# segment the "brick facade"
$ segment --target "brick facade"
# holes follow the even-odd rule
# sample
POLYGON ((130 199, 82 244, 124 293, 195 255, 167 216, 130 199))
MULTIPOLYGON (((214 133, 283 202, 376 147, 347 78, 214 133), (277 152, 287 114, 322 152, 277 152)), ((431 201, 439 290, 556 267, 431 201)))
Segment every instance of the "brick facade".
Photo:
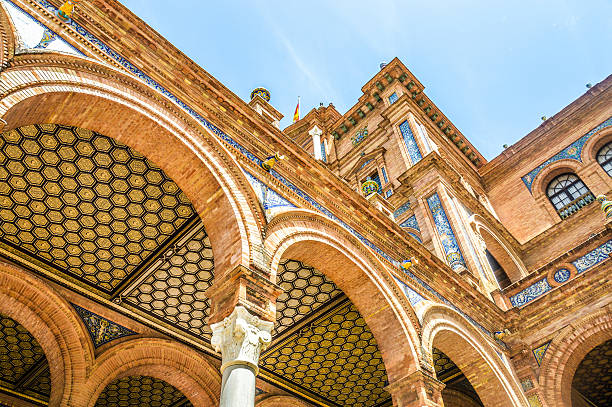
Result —
MULTIPOLYGON (((358 102, 343 115, 333 105, 317 107, 282 132, 261 109, 283 116, 258 95, 255 103, 245 103, 115 0, 87 0, 78 4, 73 20, 64 21, 51 11, 60 1, 4 0, 0 1, 0 127, 5 147, 19 128, 50 123, 90 130, 115 140, 150 160, 185 194, 207 233, 214 261, 214 280, 201 289, 202 281, 172 283, 170 274, 149 286, 168 284, 180 294, 165 300, 165 318, 124 301, 129 288, 161 274, 160 262, 188 262, 189 233, 158 244, 118 292, 108 295, 61 270, 59 258, 43 259, 0 236, 0 314, 21 324, 43 348, 50 374, 49 406, 93 406, 111 382, 124 377, 145 376, 165 381, 195 406, 218 406, 221 389, 220 356, 212 347, 205 327, 198 336, 178 317, 184 296, 198 290, 200 323, 206 327, 227 317, 238 304, 259 318, 277 323, 279 307, 295 313, 292 325, 278 335, 272 347, 290 343, 301 347, 305 331, 320 335, 330 357, 323 363, 316 360, 318 349, 312 349, 312 363, 326 364, 338 377, 329 389, 302 375, 302 381, 262 369, 257 383, 256 406, 316 406, 369 405, 377 394, 383 405, 447 407, 502 406, 571 406, 574 372, 591 349, 612 339, 610 264, 612 225, 595 202, 582 202, 571 215, 562 219, 545 193, 549 184, 558 174, 575 173, 595 196, 606 193, 611 199, 612 179, 597 161, 597 151, 612 141, 612 78, 605 79, 489 163, 426 95, 422 83, 396 58, 364 85, 358 102), (375 344, 369 353, 382 359, 384 375, 375 389, 367 388, 376 378, 344 387, 351 369, 369 373, 360 348, 352 352, 337 345, 355 325, 337 322, 337 331, 319 332, 319 323, 346 301, 357 310, 375 344), (18 47, 10 13, 22 12, 54 31, 81 56, 18 47), (71 303, 131 333, 96 347, 91 339, 92 331, 71 303), (282 267, 288 259, 315 270, 291 287, 310 295, 309 299, 276 300, 291 293, 282 267), (446 385, 435 360, 441 352, 452 361, 453 378, 465 377, 472 391, 446 385), (325 161, 314 149, 313 127, 320 129, 325 161), (366 180, 378 182, 379 191, 364 197, 362 186, 366 180), (324 286, 343 293, 333 301, 322 301, 324 286), (261 162, 275 155, 285 157, 266 170, 261 162)), ((2 227, 19 229, 28 222, 7 219, 34 209, 34 203, 1 208, 2 227)), ((4 391, 0 382, 0 404, 39 405, 24 393, 4 391)), ((19 172, 17 159, 6 146, 1 170, 19 172)), ((116 240, 129 235, 115 229, 116 240)), ((309 368, 296 361, 298 373, 309 368)))

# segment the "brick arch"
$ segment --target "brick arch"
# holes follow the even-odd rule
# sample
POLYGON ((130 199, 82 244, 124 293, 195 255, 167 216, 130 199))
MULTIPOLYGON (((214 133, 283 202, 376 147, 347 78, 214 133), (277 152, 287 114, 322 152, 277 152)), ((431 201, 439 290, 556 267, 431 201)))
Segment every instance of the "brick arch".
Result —
POLYGON ((470 382, 485 406, 508 407, 526 406, 527 402, 511 369, 489 340, 462 316, 456 311, 445 305, 425 301, 419 304, 417 311, 423 324, 422 346, 424 351, 431 353, 434 346, 446 354, 459 368, 470 382))
POLYGON ((537 175, 532 184, 532 194, 536 200, 544 199, 552 206, 552 205, 548 199, 546 192, 548 185, 555 177, 567 173, 572 173, 580 177, 587 187, 586 181, 579 175, 584 166, 583 163, 570 159, 563 159, 550 164, 537 175))
POLYGON ((480 215, 475 214, 470 218, 472 228, 482 237, 487 248, 504 269, 511 281, 515 282, 528 275, 528 272, 516 250, 494 231, 480 215))
MULTIPOLYGON (((14 56, 16 41, 15 28, 5 9, 4 5, 0 4, 0 69, 5 67, 14 56)), ((0 130, 2 126, 0 123, 0 130)))
POLYGON ((590 315, 578 322, 568 326, 552 341, 547 350, 540 369, 539 383, 548 404, 561 407, 571 407, 571 388, 574 375, 580 363, 590 350, 612 338, 612 309, 609 305, 603 310, 590 315))
POLYGON ((358 309, 375 337, 382 356, 390 384, 420 369, 420 355, 418 348, 420 327, 415 313, 391 276, 386 270, 387 266, 381 261, 364 245, 338 224, 314 212, 305 210, 296 210, 279 214, 269 223, 264 248, 271 257, 271 272, 274 280, 281 260, 288 258, 300 260, 322 272, 342 290, 358 309))
POLYGON ((36 339, 42 347, 49 364, 51 377, 51 390, 49 406, 70 405, 72 394, 79 391, 86 378, 86 369, 92 362, 94 357, 92 345, 87 334, 81 326, 72 307, 47 284, 18 267, 8 263, 0 262, 0 313, 8 316, 23 325, 36 339))
POLYGON ((256 403, 255 407, 308 407, 308 405, 299 400, 295 398, 290 396, 278 395, 272 395, 274 396, 267 397, 256 403))
POLYGON ((86 128, 113 138, 143 154, 162 169, 187 195, 206 226, 215 256, 216 271, 228 272, 237 266, 260 262, 258 253, 251 253, 250 246, 260 243, 263 220, 256 198, 238 165, 227 148, 205 127, 175 105, 132 78, 105 66, 67 55, 29 54, 15 57, 10 68, 0 73, 0 81, 11 85, 9 89, 2 89, 0 101, 0 116, 8 123, 5 130, 36 123, 55 123, 86 128))
POLYGON ((205 358, 194 350, 175 341, 157 338, 140 338, 122 342, 107 350, 99 356, 92 367, 86 383, 73 398, 76 406, 93 407, 101 393, 109 383, 120 378, 137 375, 148 376, 163 380, 177 389, 196 407, 215 407, 219 405, 219 396, 221 392, 221 376, 218 369, 205 358))
POLYGON ((599 163, 596 162, 596 155, 600 148, 612 140, 612 127, 608 127, 593 135, 587 140, 582 149, 581 157, 583 162, 588 165, 589 163, 594 162, 599 166, 599 163))

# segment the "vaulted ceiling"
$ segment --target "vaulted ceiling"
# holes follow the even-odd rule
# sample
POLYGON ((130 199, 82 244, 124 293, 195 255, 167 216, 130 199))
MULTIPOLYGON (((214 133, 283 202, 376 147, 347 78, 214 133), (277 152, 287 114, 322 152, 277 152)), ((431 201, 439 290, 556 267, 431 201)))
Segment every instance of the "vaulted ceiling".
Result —
POLYGON ((577 391, 593 405, 599 407, 612 407, 612 340, 608 340, 590 351, 580 363, 574 375, 572 386, 577 391))
MULTIPOLYGON (((214 258, 208 234, 187 197, 161 169, 134 150, 103 135, 81 128, 49 124, 22 127, 2 134, 0 147, 0 254, 45 277, 61 283, 84 295, 94 293, 117 304, 128 314, 137 313, 152 327, 192 338, 207 347, 212 333, 205 322, 209 314, 210 302, 206 293, 214 280, 214 258)), ((281 261, 277 282, 283 290, 277 302, 277 316, 271 345, 261 356, 261 378, 295 395, 323 406, 383 406, 392 404, 390 396, 384 389, 387 384, 386 371, 375 339, 358 310, 335 284, 315 268, 292 259, 281 261)), ((49 371, 41 348, 25 330, 3 325, 17 322, 4 318, 2 328, 4 342, 0 342, 1 387, 44 402, 48 398, 50 389, 49 371)), ((183 406, 187 402, 166 383, 147 377, 122 378, 108 386, 98 401, 99 406, 136 405, 183 406), (162 389, 167 398, 152 397, 162 389)), ((121 337, 138 334, 74 303, 74 308, 90 332, 95 348, 121 337)), ((456 366, 436 353, 443 370, 455 377, 456 366)))

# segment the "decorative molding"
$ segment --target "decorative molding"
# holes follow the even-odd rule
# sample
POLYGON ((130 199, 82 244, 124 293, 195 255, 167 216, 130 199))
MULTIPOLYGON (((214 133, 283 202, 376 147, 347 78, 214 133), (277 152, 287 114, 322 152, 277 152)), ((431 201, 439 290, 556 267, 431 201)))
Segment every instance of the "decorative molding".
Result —
POLYGON ((137 335, 137 333, 131 330, 109 320, 101 316, 83 308, 75 304, 71 304, 85 325, 93 343, 95 349, 113 340, 132 335, 137 335))
MULTIPOLYGON (((575 266, 577 271, 576 275, 584 272, 594 267, 609 258, 612 253, 612 239, 570 263, 575 266)), ((511 304, 515 307, 521 307, 545 294, 553 289, 547 277, 539 280, 523 290, 510 297, 511 304)), ((561 284, 566 282, 573 278, 570 271, 566 268, 562 268, 554 272, 553 279, 556 283, 561 284)))
POLYGON ((419 148, 413 133, 409 125, 408 120, 407 120, 400 124, 399 128, 412 163, 414 165, 423 158, 419 148))
POLYGON ((435 193, 426 199, 434 220, 435 225, 442 245, 445 252, 447 262, 453 270, 460 270, 467 268, 451 225, 445 212, 438 194, 435 193))
POLYGON ((524 183, 531 193, 532 191, 532 186, 533 182, 539 173, 546 167, 554 162, 564 159, 569 159, 582 162, 582 150, 589 138, 599 131, 607 127, 612 126, 612 116, 600 124, 562 150, 538 166, 522 177, 524 183))

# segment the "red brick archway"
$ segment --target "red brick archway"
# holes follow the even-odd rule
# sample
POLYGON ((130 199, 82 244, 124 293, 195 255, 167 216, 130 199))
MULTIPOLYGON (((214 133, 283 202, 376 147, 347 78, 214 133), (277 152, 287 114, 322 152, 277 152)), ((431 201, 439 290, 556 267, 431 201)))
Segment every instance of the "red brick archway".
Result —
POLYGON ((260 262, 250 250, 251 245, 260 243, 263 220, 256 198, 238 165, 229 151, 203 126, 176 106, 136 80, 107 67, 79 58, 56 54, 25 54, 14 57, 11 67, 0 73, 0 82, 6 84, 0 96, 0 116, 8 123, 4 131, 24 125, 39 123, 55 123, 86 128, 116 139, 143 154, 162 169, 188 196, 207 228, 215 257, 216 273, 221 274, 232 270, 237 266, 260 262))
POLYGON ((93 407, 99 395, 110 382, 123 377, 137 375, 151 376, 163 380, 183 393, 195 407, 215 407, 219 405, 219 396, 221 392, 221 377, 218 369, 202 356, 190 348, 175 341, 156 338, 140 338, 123 342, 109 349, 99 356, 92 368, 86 384, 78 392, 74 397, 75 405, 93 407))
POLYGON ((456 364, 470 382, 485 406, 508 407, 526 406, 527 402, 508 362, 487 338, 473 326, 462 316, 448 306, 432 303, 428 301, 420 303, 417 311, 421 318, 423 326, 423 351, 432 352, 434 346, 443 352, 456 364))
POLYGON ((551 342, 542 363, 539 380, 540 386, 543 390, 548 406, 571 407, 571 392, 573 377, 580 363, 589 351, 606 341, 612 339, 612 308, 609 306, 604 309, 589 316, 574 324, 568 326, 551 342))
POLYGON ((23 325, 36 339, 43 349, 49 364, 51 377, 51 390, 49 406, 71 405, 71 395, 80 390, 85 380, 87 367, 93 363, 93 348, 88 336, 83 330, 73 310, 67 302, 47 284, 17 267, 0 261, 0 313, 8 316, 23 325))
POLYGON ((319 270, 332 280, 357 307, 376 339, 382 356, 390 383, 397 381, 419 369, 420 354, 418 353, 419 331, 418 321, 412 309, 390 275, 385 271, 386 267, 373 253, 338 224, 316 213, 304 210, 296 210, 277 215, 268 225, 267 236, 264 247, 271 256, 271 270, 275 279, 280 260, 289 258, 299 260, 319 270))
POLYGON ((17 32, 14 28, 11 20, 5 10, 3 5, 0 3, 0 67, 4 67, 10 59, 14 56, 15 46, 15 37, 14 32, 17 32))

